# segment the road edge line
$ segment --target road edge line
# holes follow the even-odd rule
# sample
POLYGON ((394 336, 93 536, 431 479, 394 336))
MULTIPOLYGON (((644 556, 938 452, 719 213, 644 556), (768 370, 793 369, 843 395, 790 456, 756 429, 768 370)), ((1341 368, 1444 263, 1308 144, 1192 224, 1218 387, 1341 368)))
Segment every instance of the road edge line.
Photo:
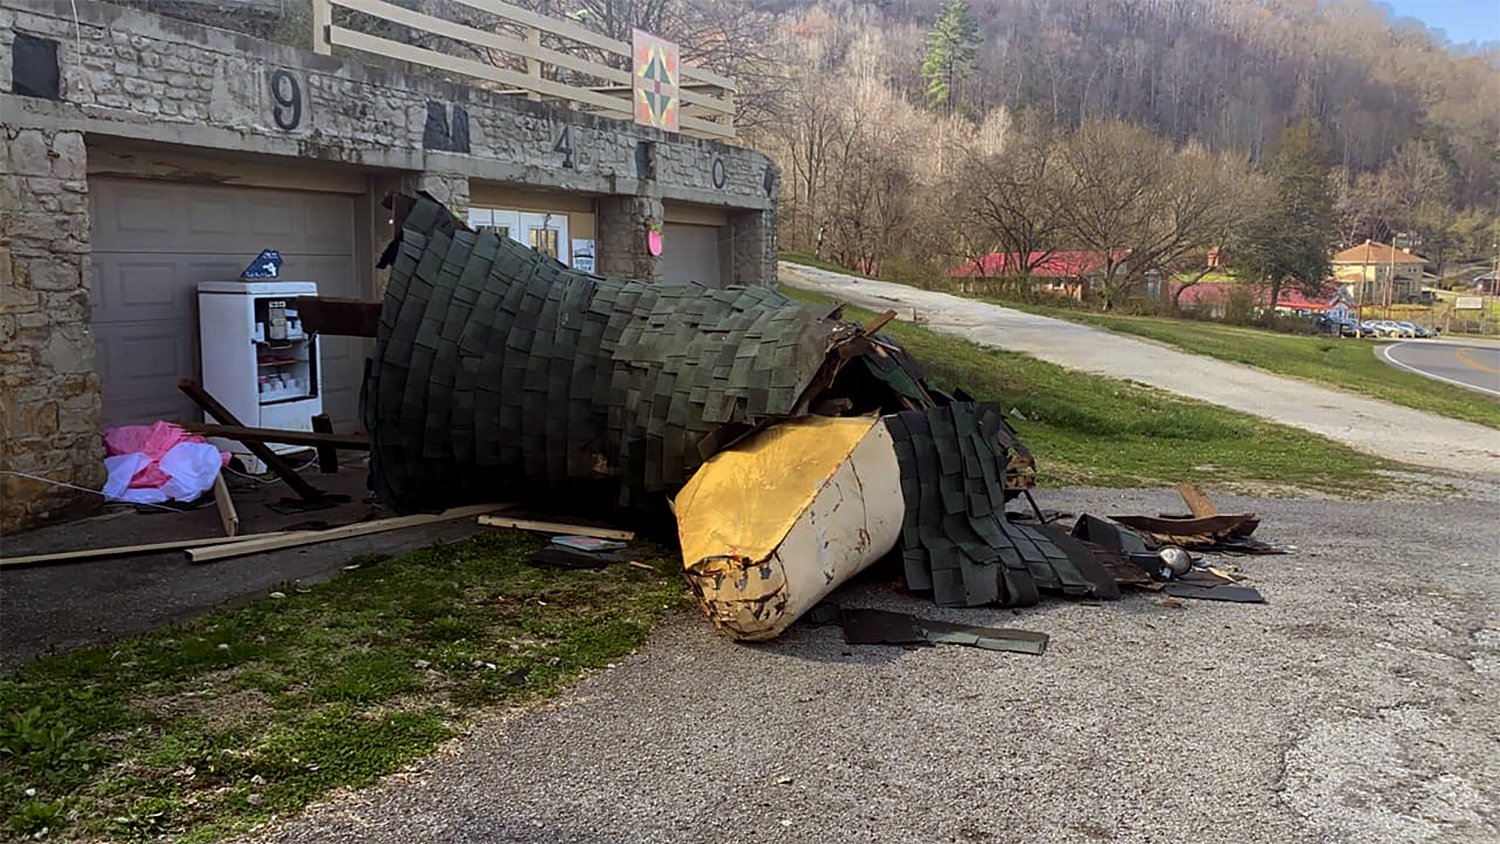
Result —
POLYGON ((1390 348, 1406 345, 1405 341, 1381 345, 1376 354, 1389 364, 1423 377, 1467 389, 1495 396, 1500 396, 1500 391, 1493 390, 1431 373, 1426 372, 1394 359, 1389 353, 1390 348))

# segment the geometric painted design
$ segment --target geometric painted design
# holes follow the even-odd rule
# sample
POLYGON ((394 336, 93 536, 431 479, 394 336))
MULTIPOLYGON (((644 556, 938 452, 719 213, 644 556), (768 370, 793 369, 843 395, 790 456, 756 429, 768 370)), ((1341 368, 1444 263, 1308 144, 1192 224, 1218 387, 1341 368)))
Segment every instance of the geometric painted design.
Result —
POLYGON ((632 94, 635 122, 671 132, 678 132, 680 107, 679 46, 638 29, 633 31, 633 51, 632 94))

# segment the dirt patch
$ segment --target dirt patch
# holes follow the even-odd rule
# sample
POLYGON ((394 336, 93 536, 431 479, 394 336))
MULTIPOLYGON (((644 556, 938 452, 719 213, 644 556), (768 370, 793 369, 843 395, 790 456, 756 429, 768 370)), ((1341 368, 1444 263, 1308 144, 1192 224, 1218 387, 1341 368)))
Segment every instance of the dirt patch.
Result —
POLYGON ((263 723, 271 717, 273 710, 268 694, 258 689, 226 689, 215 683, 205 688, 162 696, 139 696, 130 700, 133 706, 160 720, 173 720, 185 718, 202 718, 206 729, 216 732, 223 732, 251 723, 263 723))

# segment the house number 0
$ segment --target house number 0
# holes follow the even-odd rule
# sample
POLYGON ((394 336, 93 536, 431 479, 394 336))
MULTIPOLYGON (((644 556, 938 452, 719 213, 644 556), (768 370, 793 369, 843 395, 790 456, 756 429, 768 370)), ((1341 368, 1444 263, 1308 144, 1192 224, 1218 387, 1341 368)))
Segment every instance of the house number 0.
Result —
POLYGON ((296 77, 285 69, 278 69, 271 74, 270 81, 271 96, 276 104, 273 110, 273 118, 278 127, 286 131, 295 130, 300 124, 302 113, 302 101, 299 82, 296 77))

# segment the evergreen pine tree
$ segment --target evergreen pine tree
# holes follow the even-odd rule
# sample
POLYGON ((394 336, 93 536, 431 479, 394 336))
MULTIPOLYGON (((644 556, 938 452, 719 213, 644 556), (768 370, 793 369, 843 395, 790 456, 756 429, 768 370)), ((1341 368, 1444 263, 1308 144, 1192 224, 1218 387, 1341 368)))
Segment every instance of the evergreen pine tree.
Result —
POLYGON ((930 107, 950 115, 955 112, 957 88, 962 81, 972 74, 979 42, 978 25, 969 13, 967 0, 951 0, 935 23, 926 40, 926 51, 921 68, 922 75, 927 82, 926 93, 930 107))

